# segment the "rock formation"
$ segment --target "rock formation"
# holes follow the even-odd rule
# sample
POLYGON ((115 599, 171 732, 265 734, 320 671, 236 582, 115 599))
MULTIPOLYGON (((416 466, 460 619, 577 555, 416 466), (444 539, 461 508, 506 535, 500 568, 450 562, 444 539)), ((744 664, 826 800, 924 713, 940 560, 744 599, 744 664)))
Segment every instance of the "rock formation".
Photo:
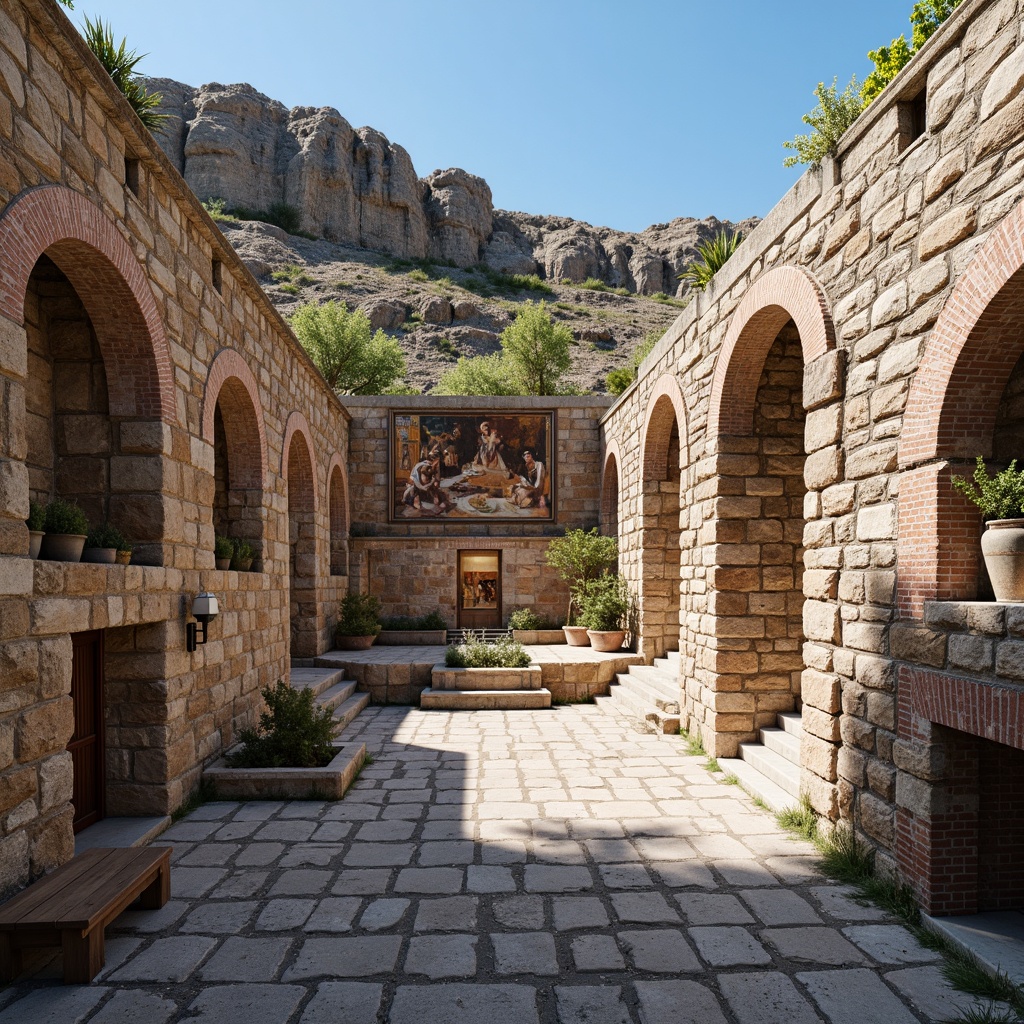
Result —
POLYGON ((734 225, 714 219, 681 218, 634 233, 624 233, 570 219, 494 210, 489 186, 483 179, 458 168, 437 170, 420 180, 406 151, 372 128, 354 129, 335 108, 286 107, 245 84, 209 84, 197 89, 165 78, 147 81, 147 87, 163 94, 162 111, 170 116, 160 144, 200 199, 223 199, 228 208, 260 212, 284 204, 299 212, 299 229, 316 237, 412 259, 426 259, 465 267, 480 263, 505 274, 537 274, 549 280, 579 283, 592 278, 642 294, 679 293, 678 275, 695 254, 695 243, 724 228, 750 230, 757 218, 734 225))

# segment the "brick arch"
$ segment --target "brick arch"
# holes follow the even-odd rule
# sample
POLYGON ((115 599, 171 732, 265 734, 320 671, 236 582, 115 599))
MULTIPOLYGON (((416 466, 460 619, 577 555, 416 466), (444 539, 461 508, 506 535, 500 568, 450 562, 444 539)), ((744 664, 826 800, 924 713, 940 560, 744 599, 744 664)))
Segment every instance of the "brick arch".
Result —
POLYGON ((687 463, 686 420, 685 403, 676 378, 672 374, 666 373, 659 377, 649 397, 642 436, 643 440, 642 473, 644 482, 668 479, 673 468, 677 471, 687 463), (680 449, 678 467, 668 466, 669 447, 673 423, 677 427, 680 449))
POLYGON ((927 341, 923 359, 911 385, 899 449, 899 463, 902 469, 936 458, 974 458, 979 454, 989 456, 999 403, 1011 372, 1024 348, 1024 200, 1003 219, 978 250, 950 294, 927 341))
POLYGON ((249 366, 238 352, 232 349, 223 349, 215 358, 209 370, 205 392, 201 430, 203 439, 210 444, 214 444, 214 427, 216 411, 219 403, 228 438, 229 454, 233 478, 232 485, 248 489, 263 489, 268 466, 266 433, 262 405, 256 380, 249 366))
POLYGON ((169 345, 151 288, 142 265, 114 223, 99 208, 82 195, 62 185, 46 185, 26 191, 9 203, 0 218, 0 314, 18 324, 24 323, 24 304, 30 276, 41 255, 47 255, 70 281, 91 319, 106 367, 110 414, 117 417, 158 418, 170 423, 177 420, 172 364, 169 345))
POLYGON ((332 575, 347 575, 348 555, 348 540, 350 516, 348 504, 349 496, 347 474, 344 461, 339 453, 335 452, 332 456, 327 468, 327 491, 331 569, 332 575))
POLYGON ((717 359, 712 384, 707 436, 713 438, 723 435, 741 436, 752 433, 756 395, 765 360, 779 332, 791 319, 795 322, 800 338, 805 366, 836 347, 834 326, 824 292, 815 279, 803 268, 781 267, 767 272, 749 287, 731 318, 729 328, 717 359))
POLYGON ((614 440, 607 445, 601 480, 600 517, 600 530, 604 534, 618 538, 618 530, 620 491, 619 468, 621 464, 621 457, 618 444, 614 440))
POLYGON ((302 483, 308 483, 302 494, 289 495, 289 505, 293 499, 302 502, 301 510, 315 512, 318 507, 318 493, 316 471, 316 461, 308 422, 301 412, 295 411, 290 415, 286 425, 282 455, 282 478, 288 483, 291 468, 303 474, 302 483), (298 466, 291 464, 292 444, 299 446, 298 453, 304 452, 308 459, 308 465, 298 466))

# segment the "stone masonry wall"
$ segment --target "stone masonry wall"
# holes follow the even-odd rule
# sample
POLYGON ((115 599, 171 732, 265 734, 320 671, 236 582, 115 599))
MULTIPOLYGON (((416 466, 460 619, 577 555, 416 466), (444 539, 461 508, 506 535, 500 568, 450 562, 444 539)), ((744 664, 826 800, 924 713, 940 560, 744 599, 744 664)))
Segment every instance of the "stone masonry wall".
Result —
MULTIPOLYGON (((1024 199, 1024 9, 1018 0, 967 0, 845 136, 836 157, 807 172, 749 236, 706 292, 696 296, 643 364, 638 379, 602 420, 605 449, 616 456, 620 495, 618 524, 622 568, 639 594, 659 536, 652 531, 644 477, 644 456, 665 427, 657 409, 672 408, 683 442, 678 478, 680 538, 679 636, 684 711, 712 754, 732 755, 764 719, 757 691, 767 672, 737 648, 744 632, 759 646, 761 612, 728 595, 771 593, 753 574, 769 572, 779 523, 792 550, 799 551, 795 513, 786 521, 759 507, 761 482, 779 474, 745 465, 772 433, 752 413, 769 352, 789 320, 800 342, 804 425, 802 598, 803 787, 819 812, 848 819, 893 862, 896 855, 896 815, 902 768, 894 757, 897 709, 895 594, 902 558, 919 557, 898 532, 902 480, 897 463, 908 396, 937 320, 975 257, 1024 199), (925 93, 928 128, 917 138, 910 105, 925 93)), ((936 520, 935 499, 925 487, 915 511, 924 527, 936 520)), ((1016 245, 1017 227, 1003 227, 1000 254, 1016 245)), ((927 761, 928 739, 924 736, 911 745, 927 761)), ((801 665, 778 666, 784 676, 801 665)), ((795 587, 801 566, 791 565, 795 587)))

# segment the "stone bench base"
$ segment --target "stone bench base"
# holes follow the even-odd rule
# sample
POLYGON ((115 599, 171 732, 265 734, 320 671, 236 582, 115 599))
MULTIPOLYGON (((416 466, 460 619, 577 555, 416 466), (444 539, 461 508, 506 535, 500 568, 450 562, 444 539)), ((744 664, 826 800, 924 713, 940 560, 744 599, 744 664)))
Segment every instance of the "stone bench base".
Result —
POLYGON ((484 690, 464 690, 427 688, 421 694, 420 707, 426 709, 453 710, 515 710, 551 708, 552 696, 547 688, 529 689, 484 690))

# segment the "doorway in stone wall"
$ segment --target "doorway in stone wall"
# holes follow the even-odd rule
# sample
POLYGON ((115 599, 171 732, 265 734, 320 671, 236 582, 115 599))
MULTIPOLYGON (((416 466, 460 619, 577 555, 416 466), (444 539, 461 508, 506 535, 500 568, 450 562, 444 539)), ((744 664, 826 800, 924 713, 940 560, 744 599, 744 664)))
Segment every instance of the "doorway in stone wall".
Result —
POLYGON ((74 731, 67 747, 72 759, 73 775, 73 831, 77 833, 103 819, 105 811, 104 686, 104 647, 102 631, 91 631, 72 635, 72 665, 71 694, 73 705, 74 731))
POLYGON ((458 625, 459 629, 489 629, 500 628, 502 623, 501 572, 501 551, 475 551, 459 551, 458 556, 457 593, 458 625))

